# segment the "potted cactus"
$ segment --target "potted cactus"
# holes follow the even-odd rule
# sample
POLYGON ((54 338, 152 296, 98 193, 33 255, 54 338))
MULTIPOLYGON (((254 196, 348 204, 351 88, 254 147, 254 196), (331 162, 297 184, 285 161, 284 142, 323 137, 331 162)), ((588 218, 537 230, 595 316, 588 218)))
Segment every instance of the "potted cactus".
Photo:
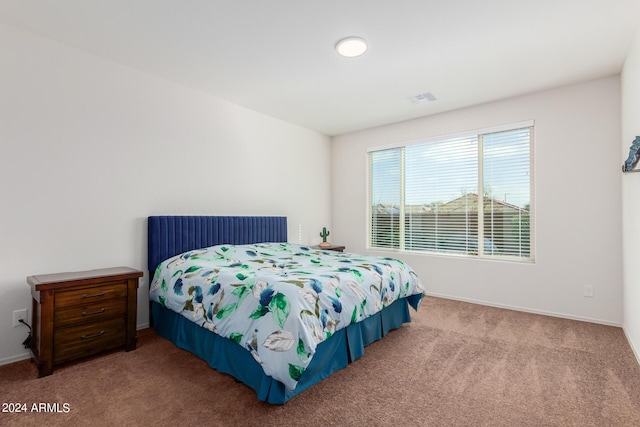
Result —
POLYGON ((326 228, 327 227, 323 227, 323 229, 321 233, 320 232, 320 237, 322 237, 323 241, 319 245, 319 247, 323 248, 330 247, 331 245, 328 241, 327 243, 327 238, 330 233, 326 228))

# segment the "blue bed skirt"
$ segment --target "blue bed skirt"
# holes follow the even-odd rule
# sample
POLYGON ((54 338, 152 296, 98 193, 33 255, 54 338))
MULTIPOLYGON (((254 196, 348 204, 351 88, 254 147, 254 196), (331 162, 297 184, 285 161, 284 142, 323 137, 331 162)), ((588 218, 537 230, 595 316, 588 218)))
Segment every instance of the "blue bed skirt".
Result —
POLYGON ((364 355, 364 347, 386 335, 389 331, 401 327, 403 323, 410 322, 409 304, 417 309, 421 295, 416 295, 396 301, 382 311, 360 322, 338 331, 328 340, 320 344, 311 362, 303 374, 294 390, 289 390, 281 383, 265 375, 263 370, 250 353, 233 341, 215 334, 155 302, 151 303, 153 327, 159 335, 204 360, 213 368, 220 372, 229 374, 256 391, 258 399, 273 404, 282 404, 336 371, 344 368, 350 363, 364 355))

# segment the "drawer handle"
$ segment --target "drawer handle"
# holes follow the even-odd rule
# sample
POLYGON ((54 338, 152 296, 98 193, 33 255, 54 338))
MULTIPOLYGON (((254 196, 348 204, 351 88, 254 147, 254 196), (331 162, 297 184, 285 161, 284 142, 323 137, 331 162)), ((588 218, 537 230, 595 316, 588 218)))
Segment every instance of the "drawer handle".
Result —
POLYGON ((97 297, 104 296, 106 292, 102 291, 100 293, 92 294, 83 294, 82 296, 83 300, 85 298, 97 297))
POLYGON ((94 334, 86 335, 81 336, 81 339, 88 339, 98 337, 102 335, 104 335, 105 331, 103 330, 99 332, 94 334))
POLYGON ((91 312, 86 312, 84 311, 80 314, 83 316, 88 316, 93 315, 100 314, 105 312, 105 308, 101 308, 100 310, 91 312))

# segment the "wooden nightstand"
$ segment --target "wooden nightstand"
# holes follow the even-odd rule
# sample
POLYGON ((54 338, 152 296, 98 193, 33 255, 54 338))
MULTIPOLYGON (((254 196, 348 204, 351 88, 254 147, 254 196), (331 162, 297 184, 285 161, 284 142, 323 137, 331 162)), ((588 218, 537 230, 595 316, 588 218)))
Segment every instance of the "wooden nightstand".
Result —
POLYGON ((345 250, 345 246, 332 245, 327 247, 321 247, 317 245, 316 246, 312 246, 312 248, 316 249, 334 251, 338 252, 342 252, 345 250))
POLYGON ((32 302, 32 335, 31 354, 38 367, 38 377, 50 375, 55 365, 123 346, 127 352, 136 348, 136 328, 138 279, 144 274, 140 271, 125 267, 117 267, 87 271, 28 276, 27 281, 31 288, 32 302))

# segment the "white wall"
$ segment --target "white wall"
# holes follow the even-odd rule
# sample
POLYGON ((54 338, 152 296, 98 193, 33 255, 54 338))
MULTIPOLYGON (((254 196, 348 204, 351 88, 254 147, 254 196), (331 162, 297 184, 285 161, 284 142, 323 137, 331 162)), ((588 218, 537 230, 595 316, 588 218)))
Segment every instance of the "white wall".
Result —
MULTIPOLYGON (((0 24, 0 225, 0 364, 28 356, 21 344, 27 334, 26 326, 11 327, 13 310, 32 307, 26 279, 28 275, 89 269, 125 265, 146 271, 146 216, 161 214, 227 215, 286 215, 289 219, 289 241, 298 242, 301 223, 303 244, 318 243, 321 227, 330 225, 330 141, 328 137, 211 97, 8 26, 0 24)), ((148 324, 147 275, 138 293, 138 326, 148 324)))
MULTIPOLYGON (((622 174, 622 219, 623 241, 623 260, 624 330, 640 361, 640 214, 640 173, 622 174)), ((622 148, 621 163, 626 159, 629 153, 629 148, 635 137, 640 135, 640 28, 628 53, 622 74, 622 148)))
POLYGON ((586 83, 491 103, 479 106, 335 137, 332 142, 332 203, 333 243, 345 244, 350 251, 398 256, 411 264, 425 283, 428 293, 454 298, 610 324, 620 325, 622 321, 620 138, 620 77, 611 77, 586 83), (535 120, 535 216, 536 264, 406 254, 366 250, 366 168, 366 148, 522 121, 535 120), (583 297, 583 284, 594 286, 594 298, 583 297))

